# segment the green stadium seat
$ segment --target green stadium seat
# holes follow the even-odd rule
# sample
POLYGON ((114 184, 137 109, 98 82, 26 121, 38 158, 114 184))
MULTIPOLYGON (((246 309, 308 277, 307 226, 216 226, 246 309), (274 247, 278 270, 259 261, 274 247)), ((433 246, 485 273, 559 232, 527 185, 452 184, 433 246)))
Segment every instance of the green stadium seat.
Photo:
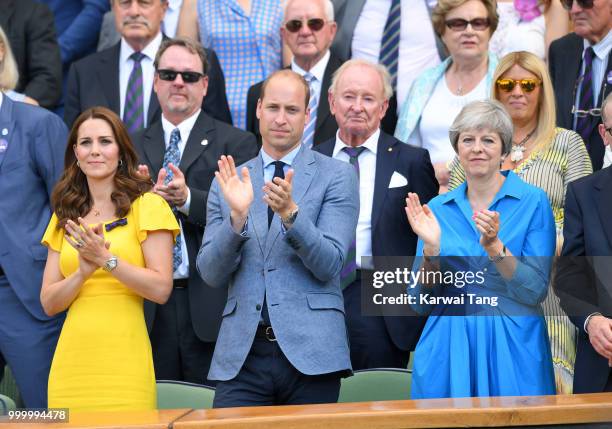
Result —
POLYGON ((212 408, 213 401, 215 392, 214 388, 202 385, 191 383, 176 381, 165 381, 161 380, 157 382, 157 409, 175 409, 182 408, 205 409, 212 408))
POLYGON ((410 399, 411 380, 412 372, 406 369, 380 368, 354 371, 354 376, 342 379, 338 403, 353 402, 380 401, 389 400, 406 400, 410 399))

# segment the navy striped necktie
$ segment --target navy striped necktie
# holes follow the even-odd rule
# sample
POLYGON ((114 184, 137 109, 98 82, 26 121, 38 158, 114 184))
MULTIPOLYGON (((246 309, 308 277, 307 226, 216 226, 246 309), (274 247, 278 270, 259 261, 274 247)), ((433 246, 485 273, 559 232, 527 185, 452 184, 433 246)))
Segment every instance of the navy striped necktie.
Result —
MULTIPOLYGON (((592 47, 589 47, 585 50, 583 59, 584 67, 584 71, 582 77, 580 96, 578 103, 578 110, 588 111, 593 108, 594 102, 594 98, 592 74, 592 65, 594 52, 592 47)), ((581 135, 584 141, 588 142, 592 127, 592 117, 589 113, 584 115, 577 117, 576 126, 576 132, 581 135)))
POLYGON ((140 52, 134 52, 130 57, 133 61, 133 67, 128 80, 124 109, 124 115, 123 120, 130 133, 132 134, 143 128, 145 124, 144 117, 144 100, 143 77, 141 62, 145 55, 140 52))
POLYGON ((395 90, 397 84, 398 63, 399 55, 400 31, 401 23, 401 0, 392 0, 387 20, 384 28, 379 59, 380 63, 386 66, 391 76, 392 85, 395 90))

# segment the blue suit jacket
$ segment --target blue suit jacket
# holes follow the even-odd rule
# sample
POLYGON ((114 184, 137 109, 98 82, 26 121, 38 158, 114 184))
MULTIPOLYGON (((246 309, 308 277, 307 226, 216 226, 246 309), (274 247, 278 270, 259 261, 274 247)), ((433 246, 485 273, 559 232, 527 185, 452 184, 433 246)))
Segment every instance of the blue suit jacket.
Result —
MULTIPOLYGON (((418 193, 421 203, 426 203, 437 195, 439 186, 427 150, 407 145, 382 131, 379 136, 376 164, 376 172, 371 219, 371 237, 373 257, 411 256, 415 255, 418 238, 409 225, 405 212, 407 192, 418 193), (389 188, 390 181, 394 171, 407 178, 407 184, 401 187, 389 188)), ((425 322, 425 317, 409 317, 387 316, 385 322, 388 332, 395 345, 402 350, 414 350, 425 322)), ((335 138, 316 146, 314 150, 332 157, 335 144, 335 138)))
MULTIPOLYGON (((8 144, 7 150, 0 153, 0 263, 12 288, 28 311, 39 320, 50 319, 44 314, 40 301, 40 291, 47 250, 40 242, 51 216, 50 197, 52 190, 62 171, 68 130, 62 120, 54 114, 44 109, 22 103, 14 102, 3 95, 0 110, 0 145, 8 144)), ((1 313, 0 317, 11 317, 1 313)))
POLYGON ((598 354, 592 346, 584 329, 584 323, 587 316, 595 312, 601 313, 612 319, 612 168, 608 167, 594 174, 577 180, 568 185, 566 197, 564 221, 564 243, 556 277, 555 290, 560 299, 561 305, 579 331, 574 379, 574 393, 602 392, 610 372, 607 359, 598 354))
POLYGON ((238 374, 250 350, 260 318, 261 308, 265 296, 268 304, 270 320, 281 350, 296 369, 307 375, 321 374, 351 369, 342 295, 339 282, 339 275, 356 228, 359 208, 357 177, 351 165, 327 157, 302 147, 294 160, 293 198, 300 208, 295 224, 285 233, 281 232, 281 221, 276 215, 268 231, 267 206, 262 200, 263 166, 261 155, 246 163, 254 188, 254 200, 249 212, 246 236, 235 233, 231 225, 229 209, 215 179, 209 193, 207 219, 203 245, 199 253, 197 262, 199 271, 207 284, 217 288, 229 283, 228 301, 223 312, 223 319, 208 378, 215 380, 230 380, 238 374))

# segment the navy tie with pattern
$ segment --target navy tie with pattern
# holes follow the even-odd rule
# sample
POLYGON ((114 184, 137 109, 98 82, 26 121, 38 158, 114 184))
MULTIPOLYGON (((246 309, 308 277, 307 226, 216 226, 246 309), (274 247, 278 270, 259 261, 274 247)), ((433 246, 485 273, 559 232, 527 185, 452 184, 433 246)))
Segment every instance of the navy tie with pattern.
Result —
MULTIPOLYGON (((180 151, 178 145, 181 140, 180 131, 177 127, 171 133, 170 140, 165 152, 163 163, 163 168, 168 172, 163 184, 167 185, 172 180, 173 174, 167 164, 172 163, 177 169, 180 162, 180 151)), ((182 262, 181 242, 182 242, 180 233, 176 238, 173 250, 173 271, 176 271, 182 262)), ((178 215, 176 207, 173 207, 173 212, 178 215)))
POLYGON ((381 44, 381 50, 378 62, 386 66, 391 76, 392 84, 393 88, 396 88, 397 84, 398 62, 399 52, 401 17, 401 0, 392 0, 387 19, 384 29, 381 44))
MULTIPOLYGON (((349 247, 345 264, 340 274, 340 284, 342 289, 347 287, 356 280, 357 276, 356 247, 356 236, 349 247)), ((344 147, 343 151, 349 155, 349 162, 354 168, 359 178, 360 174, 360 170, 358 157, 366 148, 361 146, 359 147, 344 147)))
POLYGON ((125 100, 123 121, 131 135, 144 127, 144 105, 143 76, 141 62, 145 55, 140 52, 134 52, 130 57, 133 61, 133 68, 128 79, 126 95, 125 100))
MULTIPOLYGON (((578 104, 578 108, 581 110, 587 111, 593 108, 594 95, 593 91, 592 70, 592 64, 594 52, 592 47, 589 47, 585 50, 583 59, 584 67, 584 72, 582 76, 581 90, 578 104)), ((576 126, 576 132, 581 135, 585 142, 589 142, 589 137, 592 127, 592 117, 589 113, 582 117, 577 117, 576 126)))
MULTIPOLYGON (((283 179, 285 178, 284 171, 283 166, 284 168, 285 163, 281 161, 275 161, 272 163, 275 167, 274 174, 273 178, 278 177, 282 178, 283 179)), ((273 219, 274 213, 271 207, 268 207, 268 226, 269 228, 273 219)))

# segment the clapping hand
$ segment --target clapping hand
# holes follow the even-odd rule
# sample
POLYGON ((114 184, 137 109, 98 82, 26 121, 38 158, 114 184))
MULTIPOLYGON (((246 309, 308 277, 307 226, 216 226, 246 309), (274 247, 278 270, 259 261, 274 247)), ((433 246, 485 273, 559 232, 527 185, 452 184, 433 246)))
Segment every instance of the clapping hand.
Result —
POLYGON ((159 171, 157 181, 154 186, 153 191, 164 198, 170 205, 179 207, 185 204, 188 196, 188 189, 184 175, 182 171, 171 163, 168 163, 168 171, 165 167, 159 171))
POLYGON ((102 228, 102 223, 90 228, 81 217, 78 217, 78 224, 71 220, 68 220, 65 227, 67 233, 65 236, 66 241, 78 251, 79 266, 79 270, 85 278, 89 277, 96 269, 104 264, 112 255, 108 250, 110 247, 110 243, 104 239, 102 228))
POLYGON ((424 253, 430 256, 438 254, 440 250, 441 230, 438 222, 434 214, 427 205, 421 205, 418 195, 414 193, 408 193, 406 200, 406 207, 405 209, 408 220, 412 229, 425 244, 424 253))
POLYGON ((248 168, 244 166, 241 171, 242 178, 238 175, 234 161, 232 156, 227 156, 223 155, 218 162, 219 171, 215 172, 215 176, 218 182, 224 198, 231 210, 232 224, 237 232, 242 229, 246 221, 250 207, 253 201, 254 197, 253 189, 248 168))
POLYGON ((500 227, 499 212, 484 209, 474 213, 472 217, 475 223, 477 230, 481 233, 480 244, 486 249, 495 244, 497 240, 500 227))
POLYGON ((276 213, 282 218, 285 218, 298 207, 292 198, 292 179, 294 175, 294 169, 289 169, 285 178, 275 177, 271 182, 267 182, 263 188, 264 197, 263 198, 265 203, 276 213))

